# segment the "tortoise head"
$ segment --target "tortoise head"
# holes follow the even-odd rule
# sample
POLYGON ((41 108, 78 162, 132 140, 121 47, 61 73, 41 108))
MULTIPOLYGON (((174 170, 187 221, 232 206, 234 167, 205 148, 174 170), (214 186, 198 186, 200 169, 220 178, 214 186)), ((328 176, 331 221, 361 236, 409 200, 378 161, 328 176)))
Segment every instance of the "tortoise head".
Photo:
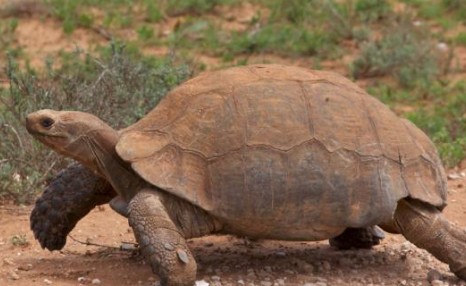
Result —
POLYGON ((79 161, 93 170, 101 172, 102 162, 103 157, 116 154, 114 150, 118 139, 118 132, 113 129, 97 117, 91 114, 75 111, 57 111, 45 109, 27 115, 26 122, 26 127, 29 133, 42 143, 59 153, 79 161))

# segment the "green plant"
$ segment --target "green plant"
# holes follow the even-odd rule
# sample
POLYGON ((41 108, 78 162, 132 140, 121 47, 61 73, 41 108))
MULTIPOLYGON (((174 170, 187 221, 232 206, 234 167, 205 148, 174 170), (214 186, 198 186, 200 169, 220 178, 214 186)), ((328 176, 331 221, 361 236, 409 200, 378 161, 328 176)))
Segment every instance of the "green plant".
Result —
POLYGON ((253 32, 248 34, 242 33, 233 33, 230 41, 227 45, 227 51, 232 54, 253 53, 264 53, 262 52, 276 53, 284 55, 305 55, 303 56, 315 55, 326 56, 331 54, 334 50, 334 40, 328 34, 323 31, 310 30, 301 28, 294 25, 278 24, 270 24, 253 32))
POLYGON ((382 38, 363 43, 360 55, 350 65, 352 76, 356 78, 381 76, 390 75, 397 79, 400 85, 404 87, 414 87, 421 84, 429 83, 439 75, 442 67, 449 64, 442 61, 435 48, 432 38, 427 30, 413 26, 412 21, 408 19, 404 19, 384 31, 382 38))
POLYGON ((466 23, 466 1, 462 0, 442 0, 442 3, 445 8, 455 14, 457 19, 458 19, 464 23, 466 23))
POLYGON ((93 19, 91 15, 80 12, 80 1, 60 0, 44 0, 52 9, 53 14, 63 22, 63 30, 66 34, 70 34, 78 27, 82 27, 89 28, 93 23, 93 19))
POLYGON ((233 4, 237 2, 237 0, 168 0, 165 4, 166 13, 172 16, 176 16, 186 14, 201 14, 212 10, 216 6, 218 5, 233 4))
POLYGON ((153 28, 145 25, 144 25, 137 29, 138 37, 141 40, 145 41, 149 40, 154 37, 154 32, 153 28))
POLYGON ((15 17, 11 19, 3 21, 0 21, 0 34, 2 35, 0 38, 0 50, 6 50, 10 48, 12 43, 14 40, 14 34, 16 29, 18 25, 18 21, 15 17))
POLYGON ((461 32, 456 36, 455 41, 455 43, 460 44, 458 45, 466 46, 466 32, 461 32))
POLYGON ((121 44, 114 44, 102 50, 100 56, 96 57, 80 52, 62 54, 60 60, 61 64, 57 66, 50 60, 44 73, 37 74, 34 70, 22 70, 11 57, 5 71, 9 81, 9 87, 0 90, 0 156, 0 197, 12 199, 18 202, 30 202, 45 181, 55 172, 66 165, 68 162, 31 139, 24 127, 24 116, 30 112, 43 108, 80 110, 95 114, 116 128, 121 128, 134 122, 145 115, 148 110, 154 107, 165 94, 189 75, 189 70, 183 65, 176 65, 171 58, 161 59, 144 57, 138 54, 128 54, 121 44))
POLYGON ((18 234, 11 237, 10 241, 12 245, 16 246, 25 247, 23 246, 28 246, 30 243, 27 239, 26 235, 24 234, 18 234))
POLYGON ((462 81, 451 87, 449 86, 439 88, 434 95, 434 101, 424 105, 419 106, 414 110, 406 114, 409 119, 426 132, 436 145, 439 151, 441 157, 446 166, 450 167, 457 164, 466 157, 466 82, 462 81))
POLYGON ((388 16, 392 11, 390 3, 386 0, 357 0, 355 4, 355 10, 360 20, 364 22, 371 22, 380 20, 388 16))

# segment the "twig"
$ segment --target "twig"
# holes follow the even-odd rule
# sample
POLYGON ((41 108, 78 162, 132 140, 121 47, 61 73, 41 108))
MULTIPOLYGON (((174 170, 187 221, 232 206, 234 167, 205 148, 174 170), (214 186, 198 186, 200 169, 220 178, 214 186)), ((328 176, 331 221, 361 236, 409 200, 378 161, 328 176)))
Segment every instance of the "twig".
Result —
POLYGON ((107 40, 109 40, 109 41, 113 39, 113 35, 108 31, 101 26, 100 26, 91 27, 91 29, 95 31, 95 32, 99 34, 107 40))
POLYGON ((115 247, 106 245, 98 244, 86 241, 86 242, 81 241, 75 238, 71 235, 69 234, 68 236, 74 241, 87 246, 96 246, 103 247, 111 249, 116 249, 124 251, 133 251, 137 249, 138 245, 137 243, 129 242, 121 242, 122 244, 123 245, 119 247, 115 247), (135 248, 126 248, 122 246, 125 245, 131 245, 135 248))
POLYGON ((98 244, 86 241, 86 242, 81 241, 75 238, 71 235, 69 233, 68 237, 69 237, 74 241, 81 244, 88 246, 96 246, 103 247, 111 249, 120 249, 120 248, 112 246, 100 244, 98 244))
POLYGON ((7 127, 11 129, 16 136, 19 144, 21 146, 19 146, 23 153, 25 152, 24 146, 18 132, 17 131, 12 125, 8 124, 3 124, 4 127, 7 127))

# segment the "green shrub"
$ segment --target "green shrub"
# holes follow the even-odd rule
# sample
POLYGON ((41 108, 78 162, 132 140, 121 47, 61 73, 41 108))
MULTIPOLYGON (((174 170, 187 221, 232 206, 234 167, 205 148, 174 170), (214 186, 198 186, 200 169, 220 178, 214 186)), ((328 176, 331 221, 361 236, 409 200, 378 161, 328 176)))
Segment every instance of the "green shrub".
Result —
POLYGON ((362 44, 361 52, 355 60, 350 65, 352 76, 356 78, 367 77, 385 76, 388 75, 396 78, 399 83, 402 87, 413 87, 430 82, 440 74, 442 65, 441 59, 429 34, 425 29, 413 26, 412 21, 408 20, 402 20, 384 31, 382 38, 372 40, 362 44))
POLYGON ((215 6, 223 4, 232 4, 238 1, 236 0, 169 0, 165 2, 166 7, 165 7, 167 14, 173 16, 185 14, 201 14, 212 10, 215 6))
POLYGON ((316 55, 325 56, 330 54, 334 48, 334 41, 324 32, 314 31, 292 25, 280 24, 268 25, 259 29, 255 33, 246 34, 241 32, 233 34, 231 39, 227 46, 228 51, 233 54, 252 53, 261 53, 265 52, 286 55, 300 55, 307 56, 316 55))
POLYGON ((446 166, 451 167, 457 164, 466 157, 466 82, 464 81, 450 87, 445 87, 436 94, 436 100, 429 102, 425 105, 417 108, 413 111, 408 113, 407 116, 410 120, 427 133, 436 145, 443 160, 446 166))
POLYGON ((48 177, 66 164, 65 160, 35 141, 27 133, 24 127, 24 118, 27 113, 43 108, 79 110, 95 114, 117 129, 129 125, 145 115, 148 110, 154 107, 163 96, 172 88, 188 77, 189 72, 185 65, 175 65, 171 59, 154 59, 126 53, 121 45, 114 44, 102 51, 100 57, 93 57, 78 51, 74 53, 63 54, 57 67, 50 60, 46 71, 38 75, 35 71, 20 69, 11 57, 6 71, 9 81, 9 87, 0 90, 0 135, 2 139, 0 143, 0 197, 12 199, 18 202, 29 202, 34 196, 48 177))

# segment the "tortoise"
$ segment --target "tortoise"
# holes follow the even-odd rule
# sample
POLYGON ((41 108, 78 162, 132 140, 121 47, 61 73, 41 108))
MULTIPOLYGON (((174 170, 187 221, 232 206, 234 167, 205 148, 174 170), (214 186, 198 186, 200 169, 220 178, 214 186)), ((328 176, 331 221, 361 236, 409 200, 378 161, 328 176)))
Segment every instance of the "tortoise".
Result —
POLYGON ((32 213, 32 229, 44 248, 58 249, 64 246, 66 235, 80 218, 93 206, 111 200, 112 209, 127 217, 143 253, 164 285, 193 285, 196 277, 196 263, 186 243, 186 239, 212 234, 228 234, 265 239, 315 241, 329 239, 332 245, 341 248, 365 248, 377 244, 384 235, 378 228, 394 233, 400 233, 408 240, 450 266, 450 270, 462 279, 466 279, 466 234, 449 223, 441 213, 446 205, 447 187, 445 173, 436 149, 427 136, 412 123, 395 115, 389 108, 347 79, 335 73, 281 65, 250 65, 203 73, 172 90, 156 107, 143 118, 127 128, 117 131, 92 114, 75 111, 41 110, 27 115, 26 127, 37 140, 57 151, 82 163, 66 170, 54 180, 32 213), (53 190, 58 190, 58 200, 73 192, 82 193, 89 198, 86 202, 67 199, 63 210, 50 211, 53 190), (50 225, 58 221, 62 222, 58 229, 50 225), (94 199, 100 194, 102 199, 94 199))

